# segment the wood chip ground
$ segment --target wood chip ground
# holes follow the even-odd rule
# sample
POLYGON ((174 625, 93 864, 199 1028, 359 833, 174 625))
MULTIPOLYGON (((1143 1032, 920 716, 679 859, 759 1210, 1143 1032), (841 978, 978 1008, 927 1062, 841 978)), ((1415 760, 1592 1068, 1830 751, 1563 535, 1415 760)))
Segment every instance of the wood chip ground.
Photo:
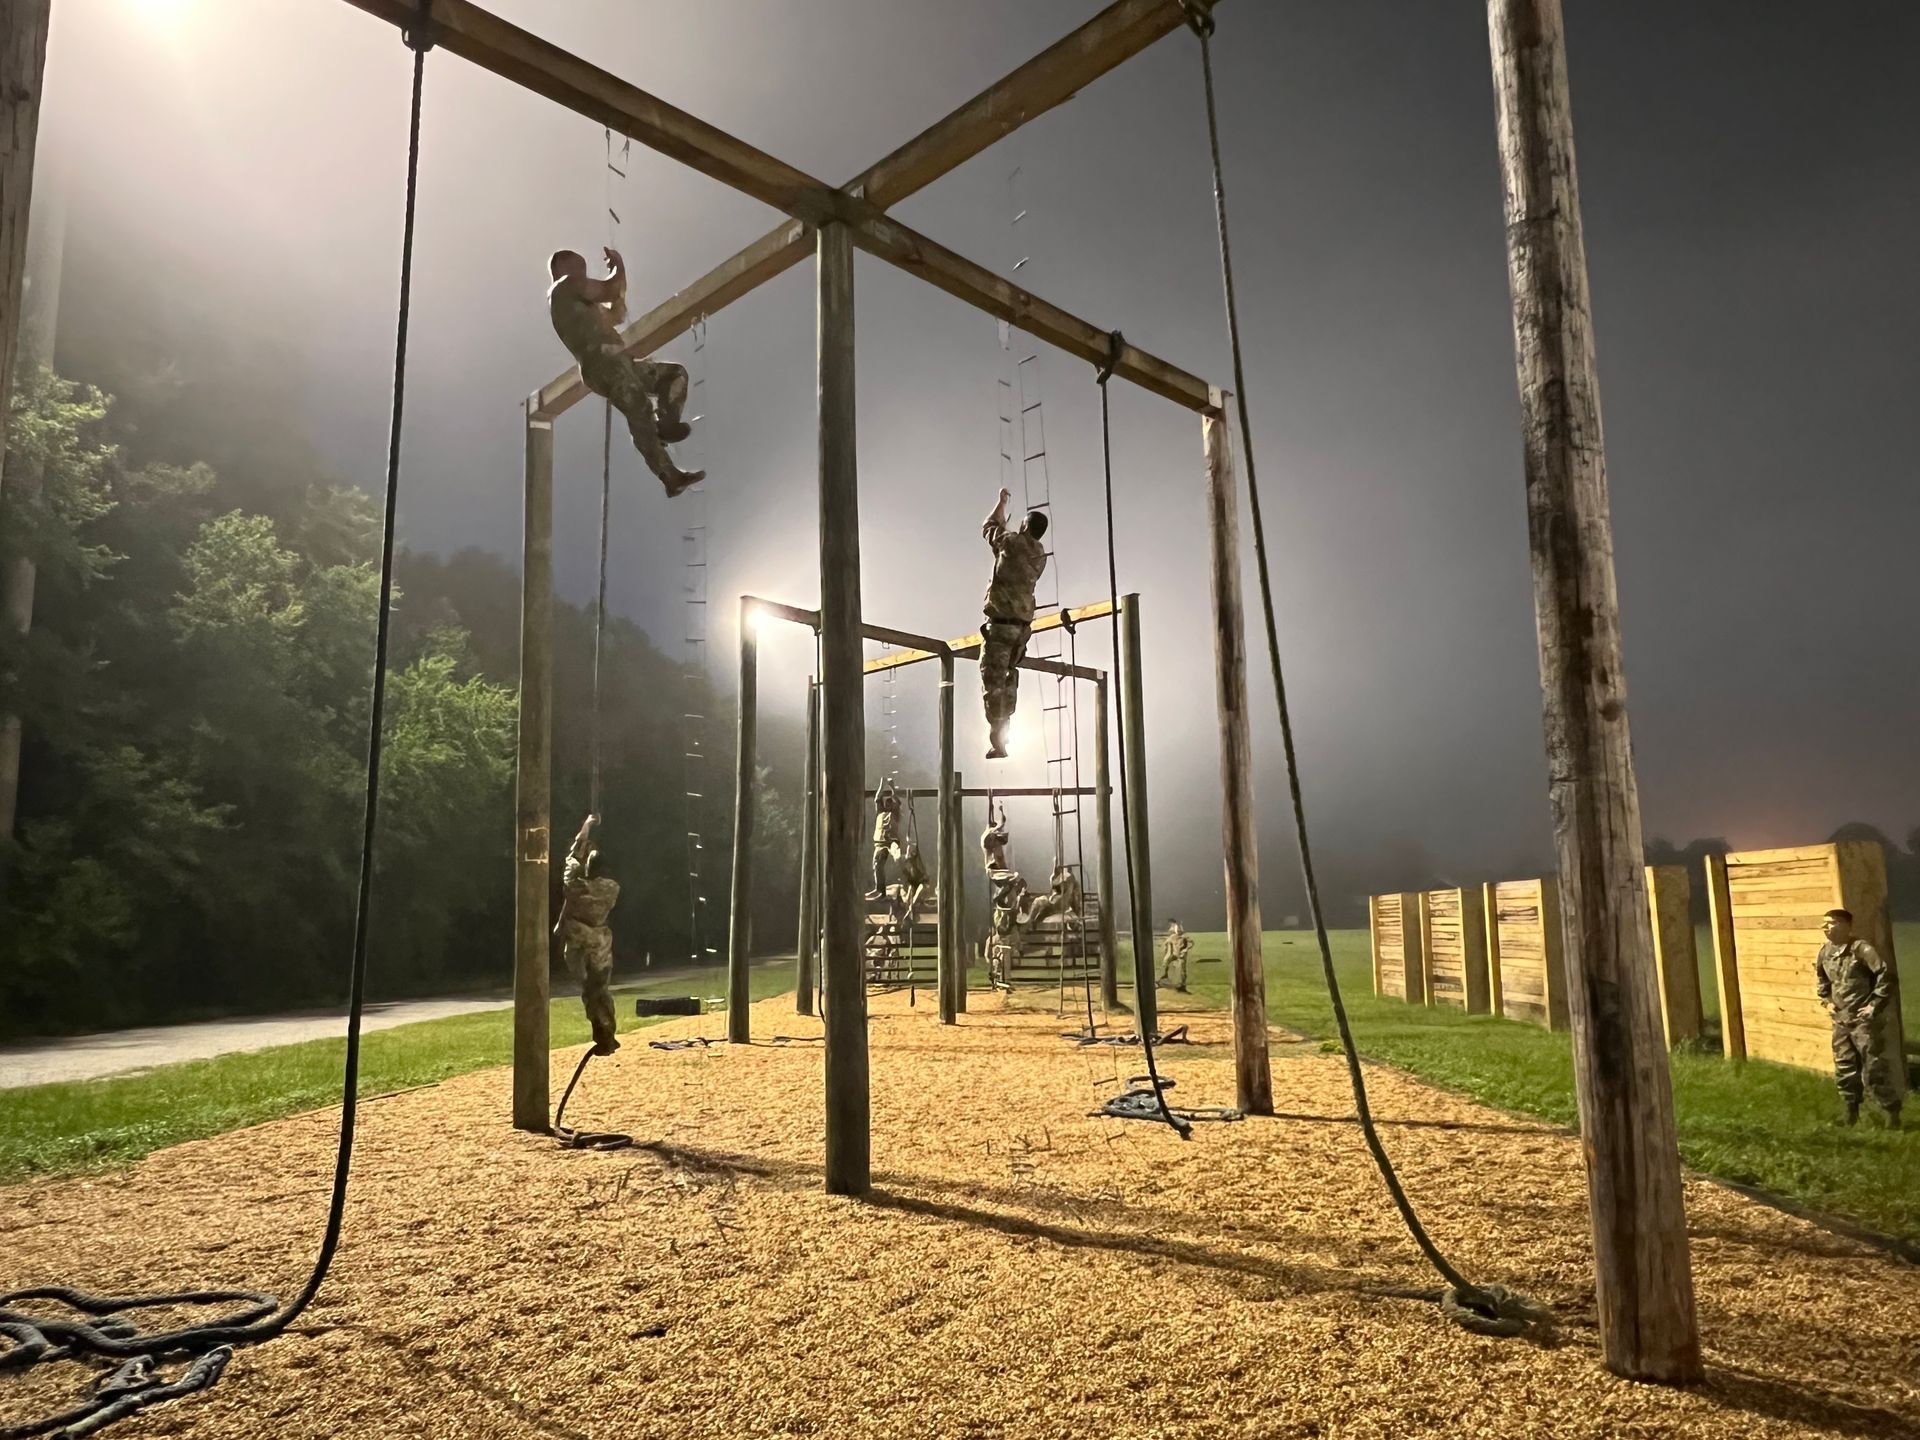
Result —
MULTIPOLYGON (((1054 1015, 1015 1012, 982 995, 958 1028, 941 1028, 921 997, 875 996, 871 1026, 875 1193, 861 1201, 821 1193, 821 1049, 808 1043, 661 1053, 646 1040, 720 1031, 718 1016, 658 1027, 587 1071, 577 1120, 632 1131, 649 1149, 577 1154, 508 1128, 509 1072, 495 1069, 364 1105, 344 1244, 326 1289, 292 1334, 238 1356, 216 1389, 120 1424, 112 1436, 277 1437, 946 1437, 1797 1436, 1920 1437, 1920 1270, 1699 1181, 1686 1189, 1709 1383, 1683 1392, 1611 1378, 1598 1363, 1579 1141, 1561 1130, 1487 1110, 1382 1069, 1370 1076, 1389 1147, 1434 1236, 1471 1275, 1517 1287, 1553 1310, 1552 1331, 1537 1340, 1486 1339, 1451 1327, 1432 1306, 1364 1292, 1429 1283, 1361 1147, 1339 1057, 1284 1042, 1274 1052, 1276 1118, 1201 1127, 1185 1144, 1161 1127, 1088 1115, 1141 1060, 1137 1051, 1072 1048, 1054 1015)), ((125 1172, 0 1190, 0 1288, 62 1280, 122 1293, 205 1284, 295 1290, 319 1238, 338 1112, 322 1111, 161 1152, 125 1172)), ((1204 1043, 1161 1052, 1188 1104, 1232 1103, 1225 1019, 1178 1015, 1204 1043)), ((0 1426, 49 1409, 87 1379, 79 1366, 51 1365, 26 1382, 0 1375, 0 1426)), ((779 999, 754 1007, 756 1037, 819 1035, 779 999)), ((553 1057, 555 1094, 577 1057, 553 1057)))

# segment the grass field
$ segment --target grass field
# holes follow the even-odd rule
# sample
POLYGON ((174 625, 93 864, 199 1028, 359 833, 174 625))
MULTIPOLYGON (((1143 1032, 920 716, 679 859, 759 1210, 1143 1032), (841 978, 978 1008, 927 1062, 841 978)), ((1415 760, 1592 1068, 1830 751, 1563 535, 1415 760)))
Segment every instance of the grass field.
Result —
MULTIPOLYGON (((339 1100, 345 1036, 176 1064, 130 1075, 0 1091, 0 1182, 131 1162, 153 1150, 335 1103, 339 1100)), ((363 1036, 359 1092, 367 1096, 421 1086, 510 1060, 512 1011, 496 1010, 421 1022, 363 1036)), ((718 992, 718 975, 665 972, 615 991, 622 1032, 658 1023, 632 1015, 633 996, 718 992)), ((551 1040, 556 1047, 584 1046, 591 1036, 577 996, 551 1001, 551 1040)), ((752 970, 752 997, 759 1000, 792 987, 791 966, 765 962, 752 970)))
MULTIPOLYGON (((1762 1062, 1728 1063, 1716 1053, 1681 1053, 1672 1056, 1677 1125, 1682 1159, 1701 1172, 1764 1189, 1798 1205, 1846 1217, 1908 1241, 1920 1242, 1920 1129, 1890 1133, 1870 1114, 1852 1131, 1833 1125, 1839 1107, 1831 1077, 1762 1062)), ((1574 1126, 1577 1122, 1569 1036, 1496 1018, 1418 1007, 1372 995, 1369 943, 1366 931, 1346 931, 1333 935, 1337 974, 1361 1052, 1494 1106, 1574 1126)), ((1312 935, 1269 933, 1265 946, 1270 1021, 1318 1039, 1336 1036, 1312 935)), ((1225 935, 1196 935, 1193 993, 1210 1004, 1225 1004, 1227 987, 1224 964, 1225 935)), ((1896 938, 1897 952, 1920 957, 1920 925, 1902 925, 1896 938)), ((1907 1015, 1908 1036, 1914 1036, 1918 1004, 1907 1015)), ((1714 996, 1709 963, 1702 994, 1714 996)))

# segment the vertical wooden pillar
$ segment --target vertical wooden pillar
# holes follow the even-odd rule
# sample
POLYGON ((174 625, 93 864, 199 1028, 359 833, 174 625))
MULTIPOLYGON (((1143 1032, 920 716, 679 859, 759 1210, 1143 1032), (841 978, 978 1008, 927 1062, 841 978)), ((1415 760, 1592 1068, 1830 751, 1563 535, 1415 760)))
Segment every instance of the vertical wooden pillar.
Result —
POLYGON ((757 774, 757 636, 752 603, 742 596, 739 608, 739 666, 737 690, 737 741, 727 975, 727 1033, 730 1043, 745 1044, 750 1041, 750 967, 752 884, 752 844, 755 825, 755 794, 757 774))
POLYGON ((1236 485, 1223 391, 1209 390, 1215 413, 1202 417, 1206 467, 1221 788, 1223 796, 1222 841, 1236 1077, 1237 1107, 1249 1114, 1271 1114, 1273 1109, 1265 997, 1252 758, 1248 705, 1236 485))
POLYGON ((549 1003, 550 931, 552 611, 553 440, 552 421, 535 418, 530 397, 525 432, 525 471, 523 535, 523 582, 516 799, 516 872, 513 1053, 513 1123, 516 1128, 543 1133, 549 1128, 549 1003))
POLYGON ((1505 1015, 1504 995, 1502 982, 1498 890, 1497 882, 1485 882, 1482 900, 1484 911, 1490 1013, 1500 1017, 1505 1015))
POLYGON ((936 872, 937 898, 937 997, 940 1022, 953 1025, 957 1021, 955 969, 962 962, 959 939, 960 899, 955 883, 959 876, 959 836, 955 800, 955 662, 951 653, 941 654, 938 702, 938 856, 936 872))
POLYGON ((819 919, 817 900, 820 818, 819 789, 819 688, 816 680, 808 680, 804 805, 800 842, 800 889, 798 926, 796 944, 796 1014, 813 1016, 819 919))
POLYGON ((954 898, 950 914, 953 920, 955 959, 952 974, 952 1004, 955 1014, 966 1013, 968 1006, 968 975, 972 957, 968 942, 965 869, 967 853, 965 841, 964 798, 964 774, 956 770, 953 775, 953 790, 951 827, 956 840, 950 877, 954 898))
POLYGON ((1112 786, 1109 753, 1108 676, 1103 676, 1096 682, 1094 714, 1095 740, 1095 774, 1097 829, 1097 892, 1100 897, 1100 990, 1102 1007, 1110 1012, 1119 1006, 1117 958, 1117 923, 1114 908, 1116 897, 1114 886, 1112 817, 1112 786))
POLYGON ((1489 0, 1488 9, 1524 442, 1525 477, 1552 805, 1565 931, 1569 1007, 1594 1237, 1599 1325, 1606 1368, 1629 1378, 1679 1383, 1702 1378, 1669 1072, 1654 985, 1639 806, 1631 759, 1599 398, 1559 0, 1489 0))
POLYGON ((1685 866, 1646 867, 1653 944, 1664 1034, 1669 1049, 1700 1036, 1703 1022, 1689 879, 1685 866))
POLYGON ((867 1017, 862 948, 864 884, 860 876, 864 779, 864 703, 860 553, 856 447, 853 252, 846 225, 833 221, 817 231, 818 320, 819 520, 823 719, 825 1059, 825 1182, 830 1193, 863 1194, 870 1185, 870 1110, 867 1017))
POLYGON ((1144 693, 1139 595, 1123 595, 1119 619, 1120 682, 1124 699, 1121 728, 1127 811, 1131 840, 1130 900, 1136 1023, 1141 1034, 1157 1032, 1157 996, 1153 944, 1149 819, 1144 740, 1144 693))
POLYGON ((1716 974, 1723 1054, 1727 1059, 1744 1061, 1747 1055, 1740 983, 1732 919, 1731 894, 1726 862, 1723 856, 1709 855, 1704 857, 1710 932, 1716 974))

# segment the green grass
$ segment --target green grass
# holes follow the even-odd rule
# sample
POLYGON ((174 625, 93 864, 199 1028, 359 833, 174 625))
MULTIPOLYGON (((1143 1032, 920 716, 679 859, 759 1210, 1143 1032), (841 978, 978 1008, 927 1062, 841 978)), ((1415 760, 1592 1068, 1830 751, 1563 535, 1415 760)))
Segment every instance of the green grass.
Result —
MULTIPOLYGON (((154 1068, 137 1074, 0 1091, 0 1182, 129 1163, 157 1149, 338 1103, 345 1036, 154 1068)), ((421 1086, 511 1060, 512 1011, 497 1010, 426 1021, 375 1032, 363 1036, 359 1093, 364 1096, 421 1086)), ((633 996, 717 992, 722 981, 714 973, 662 973, 615 991, 622 1032, 660 1023, 632 1015, 633 996)), ((550 1035, 554 1047, 583 1046, 591 1036, 578 998, 565 996, 550 1003, 550 1035)), ((756 964, 750 976, 755 1000, 791 989, 791 962, 756 964)))
MULTIPOLYGON (((1729 1063, 1715 1053, 1674 1053, 1672 1066, 1679 1145, 1685 1163, 1709 1175, 1758 1187, 1806 1207, 1846 1218, 1909 1241, 1920 1241, 1920 1130, 1890 1133, 1869 1115, 1853 1131, 1835 1127, 1838 1099, 1829 1076, 1761 1062, 1729 1063)), ((1361 1053, 1493 1106, 1572 1126, 1577 1124, 1569 1036, 1506 1020, 1409 1005, 1372 995, 1369 943, 1365 930, 1334 933, 1336 972, 1361 1053)), ((1338 1045, 1312 934, 1270 933, 1265 937, 1268 1012, 1273 1023, 1338 1045)), ((1192 969, 1193 994, 1210 1005, 1227 1003, 1225 964, 1197 962, 1192 969)), ((1195 961, 1225 956, 1224 934, 1195 935, 1195 961)), ((1905 925, 1895 943, 1906 955, 1920 956, 1920 926, 1905 925)))

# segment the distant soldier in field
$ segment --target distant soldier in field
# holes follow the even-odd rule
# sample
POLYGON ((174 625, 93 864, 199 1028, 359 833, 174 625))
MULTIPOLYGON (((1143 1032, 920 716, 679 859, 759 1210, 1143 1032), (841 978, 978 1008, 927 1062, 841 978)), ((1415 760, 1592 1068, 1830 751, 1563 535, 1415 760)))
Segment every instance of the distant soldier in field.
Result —
POLYGON ((1017 530, 1007 528, 1011 493, 1002 487, 996 507, 982 526, 982 533, 994 554, 994 570, 984 601, 983 643, 979 664, 985 713, 991 731, 987 759, 1006 757, 1006 729, 1017 708, 1020 665, 1024 658, 1036 609, 1035 588, 1048 560, 1041 541, 1049 525, 1044 511, 1031 511, 1017 530))
POLYGON ((1897 1042, 1890 1046, 1886 1033, 1893 1016, 1894 977, 1891 968, 1870 944, 1853 936, 1853 915, 1843 908, 1826 913, 1824 931, 1828 941, 1820 949, 1815 963, 1817 995, 1831 1016, 1836 1082, 1845 1106, 1843 1124, 1856 1125, 1864 1089, 1886 1110, 1889 1128, 1900 1129, 1901 1096, 1889 1062, 1889 1049, 1899 1054, 1897 1042))
POLYGON ((1159 981, 1180 992, 1185 992, 1188 987, 1188 969, 1192 942, 1176 918, 1171 920, 1163 942, 1162 960, 1159 981))
POLYGON ((872 887, 865 898, 871 901, 884 898, 887 885, 887 864, 899 841, 899 822, 901 803, 892 780, 887 779, 875 799, 875 819, 872 856, 872 887))
POLYGON ((610 272, 604 280, 589 277, 585 257, 568 249, 555 252, 550 258, 549 312, 554 331, 579 365, 586 388, 609 400, 625 418, 635 447, 671 498, 704 478, 704 471, 681 471, 671 458, 666 445, 687 439, 692 430, 682 417, 689 391, 688 371, 676 363, 637 359, 624 352, 618 327, 625 316, 626 271, 619 252, 609 247, 602 251, 610 272))
POLYGON ((989 799, 989 824, 982 834, 980 844, 984 868, 990 876, 1008 872, 1007 853, 1010 837, 1004 805, 1000 803, 996 817, 994 803, 989 799))
POLYGON ((562 941, 563 958, 571 975, 582 985, 582 1002, 592 1029, 595 1055, 609 1055, 619 1048, 611 989, 613 951, 612 936, 607 921, 620 893, 617 881, 591 875, 598 852, 591 848, 591 833, 601 817, 589 814, 573 841, 563 870, 563 901, 553 931, 562 941))

